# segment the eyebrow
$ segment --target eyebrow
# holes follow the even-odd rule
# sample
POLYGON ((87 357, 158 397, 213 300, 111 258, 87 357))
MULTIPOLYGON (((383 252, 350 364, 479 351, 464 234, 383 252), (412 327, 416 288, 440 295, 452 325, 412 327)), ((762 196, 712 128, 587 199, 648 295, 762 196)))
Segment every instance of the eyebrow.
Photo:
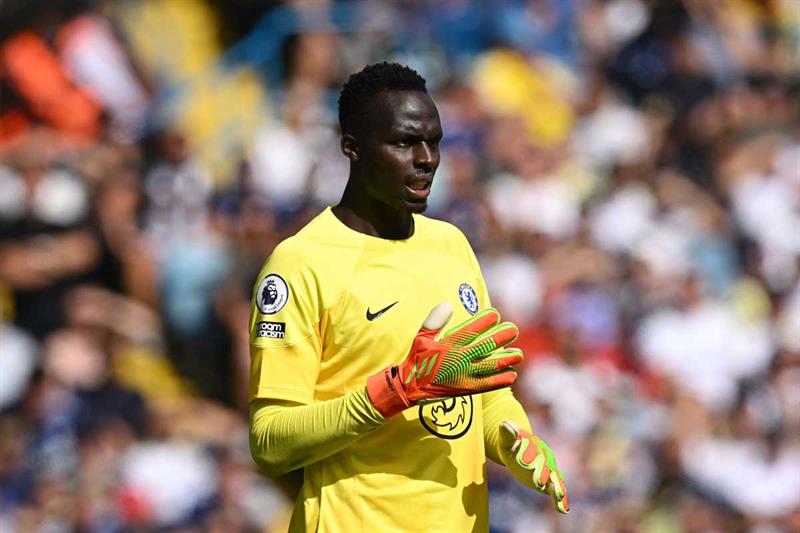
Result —
MULTIPOLYGON (((399 126, 396 128, 396 132, 403 135, 410 135, 420 137, 425 137, 426 135, 422 132, 420 128, 413 126, 407 127, 403 126, 399 126)), ((435 137, 439 137, 443 136, 443 131, 440 129, 438 133, 430 136, 435 137)))

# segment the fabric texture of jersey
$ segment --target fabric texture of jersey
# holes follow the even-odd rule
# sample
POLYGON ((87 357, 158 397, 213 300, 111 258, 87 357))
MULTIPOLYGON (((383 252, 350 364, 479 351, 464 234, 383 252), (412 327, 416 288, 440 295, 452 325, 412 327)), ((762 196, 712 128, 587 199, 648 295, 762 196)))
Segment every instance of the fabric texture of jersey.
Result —
MULTIPOLYGON (((414 337, 431 308, 445 300, 455 309, 451 325, 461 322, 490 303, 478 264, 464 235, 452 225, 414 214, 415 233, 406 240, 385 240, 356 232, 339 221, 329 207, 294 236, 281 243, 269 258, 256 282, 250 323, 251 367, 250 398, 273 399, 308 404, 338 397, 365 385, 369 376, 403 360, 414 337)), ((303 488, 295 506, 290 531, 488 531, 488 503, 481 395, 445 399, 406 410, 340 452, 305 468, 303 488)))

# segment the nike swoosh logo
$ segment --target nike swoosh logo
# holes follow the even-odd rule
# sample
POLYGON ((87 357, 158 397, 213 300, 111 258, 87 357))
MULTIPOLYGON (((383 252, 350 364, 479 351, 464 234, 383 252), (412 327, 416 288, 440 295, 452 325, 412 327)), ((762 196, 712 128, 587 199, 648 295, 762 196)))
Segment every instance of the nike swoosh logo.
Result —
POLYGON ((390 309, 400 301, 397 301, 380 310, 375 313, 371 313, 368 307, 366 314, 366 318, 369 322, 379 317, 390 309))

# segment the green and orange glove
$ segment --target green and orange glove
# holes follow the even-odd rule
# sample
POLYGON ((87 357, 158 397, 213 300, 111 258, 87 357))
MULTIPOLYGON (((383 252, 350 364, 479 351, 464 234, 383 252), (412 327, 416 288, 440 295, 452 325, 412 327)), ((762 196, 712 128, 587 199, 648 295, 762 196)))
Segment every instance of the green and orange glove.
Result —
POLYGON ((506 466, 518 480, 527 486, 544 494, 551 496, 557 510, 565 514, 569 512, 569 506, 566 487, 563 475, 556 463, 555 457, 549 446, 538 437, 519 427, 508 419, 502 423, 500 428, 501 458, 506 466))
POLYGON ((492 308, 481 311, 463 323, 444 332, 440 331, 452 315, 452 307, 447 303, 441 303, 432 310, 412 342, 408 357, 398 365, 391 365, 368 379, 367 393, 376 410, 386 418, 396 415, 407 408, 422 402, 443 398, 485 392, 514 384, 517 375, 511 366, 520 362, 523 358, 521 350, 505 347, 515 340, 518 334, 518 328, 510 323, 500 323, 499 313, 492 308))

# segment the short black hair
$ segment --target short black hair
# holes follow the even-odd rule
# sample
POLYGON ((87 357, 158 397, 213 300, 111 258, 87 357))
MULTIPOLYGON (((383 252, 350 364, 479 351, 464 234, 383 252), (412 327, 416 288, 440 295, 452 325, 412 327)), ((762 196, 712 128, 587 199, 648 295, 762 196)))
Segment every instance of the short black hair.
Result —
POLYGON ((355 123, 365 108, 367 103, 380 93, 386 91, 417 91, 427 93, 426 82, 422 76, 411 68, 395 63, 383 62, 367 66, 359 72, 352 74, 343 86, 339 96, 339 122, 342 133, 352 133, 355 123))

